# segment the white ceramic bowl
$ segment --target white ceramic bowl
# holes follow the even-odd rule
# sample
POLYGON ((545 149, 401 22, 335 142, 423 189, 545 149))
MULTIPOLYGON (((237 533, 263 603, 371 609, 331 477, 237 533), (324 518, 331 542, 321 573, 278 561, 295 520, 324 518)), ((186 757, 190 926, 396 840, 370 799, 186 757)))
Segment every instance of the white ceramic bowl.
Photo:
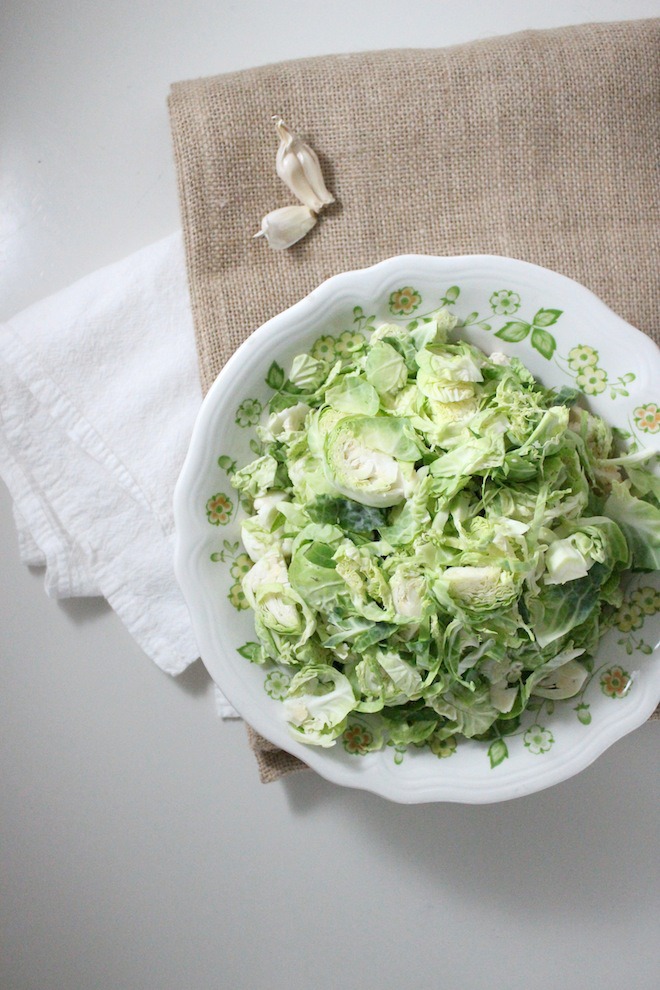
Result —
POLYGON ((234 462, 241 466, 254 458, 254 424, 297 352, 341 350, 353 333, 367 332, 374 322, 408 322, 445 304, 467 322, 458 334, 489 353, 498 350, 517 355, 544 385, 576 385, 584 391, 589 407, 613 425, 627 431, 639 446, 660 450, 660 352, 650 339, 620 319, 589 291, 566 277, 521 261, 491 256, 439 257, 401 255, 367 269, 341 274, 326 281, 305 299, 259 328, 229 360, 203 403, 175 494, 176 572, 186 598, 202 657, 212 677, 241 715, 264 737, 303 760, 323 777, 342 785, 366 789, 398 802, 457 801, 467 803, 496 802, 537 791, 572 776, 593 762, 608 746, 647 720, 660 698, 660 597, 658 575, 640 575, 632 580, 618 626, 602 639, 589 681, 579 698, 529 711, 513 733, 493 742, 464 741, 443 759, 426 750, 390 748, 360 756, 359 733, 328 749, 306 746, 290 736, 279 699, 281 675, 250 663, 239 651, 256 639, 251 614, 242 597, 239 580, 247 562, 239 542, 237 497, 228 480, 234 462))

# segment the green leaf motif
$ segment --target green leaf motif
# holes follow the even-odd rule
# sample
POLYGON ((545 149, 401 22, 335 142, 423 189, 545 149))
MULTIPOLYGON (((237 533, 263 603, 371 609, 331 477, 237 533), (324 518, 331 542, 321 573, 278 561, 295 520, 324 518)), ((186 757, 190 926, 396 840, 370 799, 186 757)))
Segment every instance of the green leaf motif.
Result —
POLYGON ((495 336, 509 342, 520 342, 527 336, 531 328, 530 324, 520 321, 512 321, 505 324, 500 330, 496 332, 495 336))
POLYGON ((394 762, 396 766, 400 765, 403 761, 405 754, 407 751, 407 747, 402 745, 395 745, 394 762))
POLYGON ((591 724, 592 718, 591 714, 589 710, 589 705, 584 703, 580 703, 574 708, 577 713, 577 717, 580 722, 585 725, 591 724))
POLYGON ((491 769, 495 768, 503 762, 509 755, 508 748, 505 741, 500 738, 492 742, 488 750, 488 755, 491 769))
POLYGON ((499 723, 498 728, 501 735, 505 736, 516 732, 520 724, 520 715, 516 715, 507 719, 503 716, 499 723))
POLYGON ((282 388, 285 380, 285 375, 283 369, 274 360, 269 369, 265 380, 268 387, 276 391, 282 388))
POLYGON ((357 325, 359 331, 372 331, 375 329, 374 322, 376 318, 375 314, 366 315, 362 307, 358 305, 353 307, 353 323, 357 325))
POLYGON ((217 463, 219 467, 227 473, 229 474, 234 473, 236 467, 236 463, 234 459, 227 455, 222 455, 218 457, 217 463))
POLYGON ((450 286, 447 290, 441 302, 445 305, 449 305, 454 303, 458 298, 460 294, 460 288, 457 286, 450 286))
POLYGON ((534 317, 532 322, 535 327, 547 327, 552 325, 557 322, 557 321, 564 311, 556 309, 540 309, 534 317))
POLYGON ((259 643, 253 642, 247 642, 236 651, 243 657, 251 661, 254 661, 261 656, 261 648, 259 643))
POLYGON ((478 317, 479 313, 475 311, 468 314, 462 321, 462 326, 467 326, 473 323, 478 317))
POLYGON ((532 346, 543 356, 550 361, 557 346, 556 341, 552 334, 542 329, 533 326, 532 330, 531 341, 532 346))

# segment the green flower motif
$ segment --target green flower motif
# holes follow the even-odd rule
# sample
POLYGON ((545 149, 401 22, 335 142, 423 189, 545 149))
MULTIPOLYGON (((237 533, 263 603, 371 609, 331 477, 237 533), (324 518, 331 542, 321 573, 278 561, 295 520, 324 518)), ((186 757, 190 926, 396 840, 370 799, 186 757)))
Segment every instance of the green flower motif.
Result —
POLYGON ((346 751, 352 755, 365 755, 368 751, 373 742, 373 736, 371 732, 357 723, 353 723, 347 727, 342 736, 342 743, 346 751))
POLYGON ((233 509, 233 502, 223 493, 218 493, 209 498, 206 504, 206 512, 209 523, 216 526, 225 525, 229 522, 233 509))
POLYGON ((586 369, 597 366, 598 356, 598 352, 589 346, 583 345, 579 345, 571 349, 568 355, 568 363, 571 370, 577 373, 581 372, 586 369))
POLYGON ((457 741, 455 736, 450 736, 444 739, 439 740, 432 737, 429 741, 429 747, 434 754, 439 758, 443 759, 452 756, 455 752, 457 748, 457 741))
POLYGON ((252 559, 245 553, 239 553, 232 563, 230 567, 231 576, 237 580, 235 581, 240 581, 244 575, 248 573, 252 566, 252 559))
POLYGON ((335 356, 341 358, 349 357, 364 347, 366 340, 363 334, 350 331, 343 331, 335 342, 335 356))
POLYGON ((607 383, 607 373, 602 369, 594 366, 585 368, 577 375, 576 380, 578 386, 586 395, 595 395, 601 393, 605 390, 607 383))
POLYGON ((632 601, 624 602, 618 610, 614 618, 614 623, 621 632, 629 632, 640 628, 644 621, 640 605, 632 601))
POLYGON ((418 308, 422 301, 421 295, 413 287, 407 286, 391 293, 389 299, 389 309, 394 315, 403 316, 410 315, 414 310, 418 308))
POLYGON ((280 670, 274 670, 269 673, 265 679, 264 684, 264 688, 267 694, 274 700, 281 701, 286 698, 291 679, 290 675, 280 670))
POLYGON ((245 399, 239 406, 236 413, 235 421, 238 426, 243 427, 254 426, 258 421, 262 411, 262 406, 259 400, 255 399, 245 399))
POLYGON ((313 344, 311 352, 312 356, 318 360, 325 361, 329 363, 333 361, 335 357, 335 338, 330 335, 326 335, 318 338, 313 344))
POLYGON ((500 290, 493 293, 490 298, 490 304, 495 314, 506 315, 510 315, 516 312, 520 308, 521 302, 520 296, 515 292, 508 290, 500 290))
POLYGON ((238 610, 246 610, 249 606, 247 601, 240 581, 236 581, 229 589, 228 598, 232 605, 238 610))
POLYGON ((660 591, 652 587, 641 587, 632 592, 629 599, 631 604, 639 608, 643 614, 648 616, 653 615, 660 610, 660 591))
POLYGON ((630 676, 621 666, 615 666, 604 672, 600 679, 600 683, 601 689, 606 696, 614 699, 624 697, 628 692, 632 683, 630 676))
POLYGON ((645 406, 641 406, 635 409, 633 415, 638 428, 644 432, 654 434, 660 431, 660 411, 656 403, 649 403, 645 406))
POLYGON ((533 754, 538 755, 549 751, 554 742, 554 738, 551 732, 547 729, 538 724, 534 724, 527 729, 523 736, 523 741, 526 748, 533 754))

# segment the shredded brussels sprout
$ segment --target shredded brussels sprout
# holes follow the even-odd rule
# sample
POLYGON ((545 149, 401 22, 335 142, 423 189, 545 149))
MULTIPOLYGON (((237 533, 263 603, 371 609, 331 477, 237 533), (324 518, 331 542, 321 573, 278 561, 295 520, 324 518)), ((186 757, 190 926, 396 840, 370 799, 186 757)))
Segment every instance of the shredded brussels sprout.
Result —
POLYGON ((231 478, 247 511, 241 538, 254 567, 242 578, 246 600, 254 612, 259 649, 251 651, 252 662, 286 664, 292 673, 284 706, 293 737, 310 744, 330 747, 342 735, 352 714, 369 726, 373 750, 386 744, 436 747, 451 736, 486 738, 511 729, 532 698, 566 699, 582 690, 593 653, 622 601, 622 583, 628 571, 660 569, 660 507, 654 465, 615 449, 612 429, 578 404, 579 393, 544 389, 517 358, 485 353, 460 339, 448 339, 457 319, 443 309, 411 331, 387 323, 375 329, 369 342, 331 364, 303 353, 294 359, 289 378, 271 401, 268 418, 258 429, 264 453, 231 478))

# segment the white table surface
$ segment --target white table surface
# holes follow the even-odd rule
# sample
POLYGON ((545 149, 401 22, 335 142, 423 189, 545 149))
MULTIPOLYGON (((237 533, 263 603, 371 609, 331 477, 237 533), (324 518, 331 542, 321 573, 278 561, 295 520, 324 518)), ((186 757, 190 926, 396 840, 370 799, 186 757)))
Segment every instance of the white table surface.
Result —
MULTIPOLYGON (((53 601, 44 596, 43 575, 20 565, 8 493, 0 485, 0 524, 3 540, 1 619, 0 844, 0 987, 4 990, 191 990, 206 988, 408 988, 638 990, 655 987, 658 971, 657 724, 646 725, 614 746, 581 775, 545 792, 495 806, 401 806, 329 784, 309 772, 262 786, 241 725, 216 718, 210 681, 199 662, 175 682, 147 660, 103 600, 53 601)), ((263 0, 110 0, 9 0, 0 13, 0 134, 4 163, 0 217, 0 318, 177 229, 179 217, 165 100, 170 82, 294 57, 389 47, 441 46, 526 28, 660 15, 658 0, 541 0, 486 2, 263 0)))

